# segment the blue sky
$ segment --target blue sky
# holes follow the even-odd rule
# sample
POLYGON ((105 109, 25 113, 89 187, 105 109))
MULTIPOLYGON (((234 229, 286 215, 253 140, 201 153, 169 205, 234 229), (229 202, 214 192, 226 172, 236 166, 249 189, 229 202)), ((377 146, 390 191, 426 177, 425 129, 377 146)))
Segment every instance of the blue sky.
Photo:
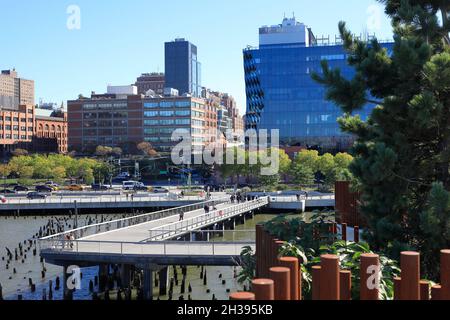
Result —
POLYGON ((245 111, 245 92, 242 56, 242 49, 249 45, 258 45, 258 28, 263 25, 280 24, 284 14, 290 17, 294 11, 297 19, 311 27, 316 35, 337 35, 337 25, 340 20, 346 21, 353 32, 358 34, 366 29, 376 32, 379 38, 391 38, 391 26, 380 5, 374 0, 216 0, 71 0, 0 0, 0 10, 2 14, 0 21, 0 37, 2 45, 0 52, 0 69, 7 69, 15 67, 21 77, 36 80, 36 100, 42 98, 46 101, 60 102, 76 98, 80 92, 88 96, 92 90, 102 94, 106 89, 107 84, 117 85, 130 84, 143 72, 164 71, 164 42, 183 37, 197 45, 199 50, 199 59, 202 63, 202 84, 212 89, 230 93, 235 97, 242 111, 245 111), (81 11, 81 29, 69 30, 66 25, 69 16, 66 11, 69 5, 78 5, 81 11), (372 14, 379 7, 380 19, 372 14))

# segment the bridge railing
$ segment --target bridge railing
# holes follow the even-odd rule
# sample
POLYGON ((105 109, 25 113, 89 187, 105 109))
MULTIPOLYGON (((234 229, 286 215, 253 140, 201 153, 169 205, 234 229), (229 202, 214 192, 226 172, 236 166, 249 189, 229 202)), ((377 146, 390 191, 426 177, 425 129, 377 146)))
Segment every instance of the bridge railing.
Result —
POLYGON ((214 210, 208 213, 182 221, 172 223, 149 230, 149 238, 145 241, 154 241, 163 240, 183 234, 192 230, 193 229, 197 229, 226 219, 237 215, 263 207, 269 203, 269 197, 263 197, 254 200, 242 203, 226 208, 214 210))
POLYGON ((136 202, 146 202, 169 201, 177 200, 192 201, 199 201, 204 200, 204 197, 194 196, 185 196, 179 199, 178 196, 172 197, 166 195, 162 196, 161 195, 153 196, 138 195, 132 196, 127 197, 126 195, 115 195, 111 196, 105 195, 99 195, 94 197, 88 197, 84 198, 80 197, 75 198, 73 197, 51 197, 44 199, 11 198, 7 198, 6 204, 17 205, 45 204, 74 204, 75 200, 77 204, 90 203, 110 203, 127 202, 131 203, 136 202))
POLYGON ((179 207, 134 216, 85 226, 46 237, 39 240, 40 244, 48 241, 52 242, 52 247, 63 247, 66 240, 67 241, 71 241, 90 236, 136 225, 180 214, 180 212, 187 212, 197 210, 204 207, 206 205, 210 205, 214 206, 222 203, 226 203, 230 201, 230 197, 224 197, 222 198, 216 199, 179 207))
POLYGON ((139 242, 125 242, 103 241, 76 240, 72 241, 67 240, 57 241, 49 239, 50 240, 42 240, 40 244, 42 252, 49 250, 53 253, 78 253, 101 254, 134 255, 145 256, 143 255, 164 256, 170 255, 179 256, 239 256, 243 247, 248 246, 255 248, 255 241, 247 241, 225 242, 221 241, 201 242, 184 242, 180 241, 150 242, 145 243, 139 242))

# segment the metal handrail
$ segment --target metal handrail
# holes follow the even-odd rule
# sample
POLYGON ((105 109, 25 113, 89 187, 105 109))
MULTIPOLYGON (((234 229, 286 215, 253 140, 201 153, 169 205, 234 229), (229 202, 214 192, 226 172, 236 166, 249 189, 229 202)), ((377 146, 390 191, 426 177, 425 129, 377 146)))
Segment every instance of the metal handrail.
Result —
POLYGON ((221 221, 233 216, 262 207, 269 203, 269 197, 264 197, 236 205, 229 208, 219 209, 212 212, 208 213, 182 221, 172 223, 149 230, 150 237, 146 241, 153 241, 159 239, 163 240, 170 237, 174 237, 180 234, 209 225, 215 222, 221 221))
POLYGON ((182 211, 186 212, 195 210, 201 208, 207 204, 214 204, 225 203, 230 201, 229 197, 225 197, 223 198, 215 199, 184 206, 138 215, 130 217, 113 220, 91 225, 85 226, 71 230, 66 231, 39 239, 39 241, 54 239, 60 241, 65 239, 65 236, 72 236, 76 239, 90 235, 120 229, 134 225, 151 221, 178 214, 182 211), (89 234, 91 229, 95 229, 95 233, 89 234), (116 227, 111 230, 111 226, 115 226, 116 227))
MULTIPOLYGON (((213 255, 218 255, 216 248, 221 247, 235 247, 235 255, 241 254, 237 250, 247 245, 252 246, 256 245, 254 241, 228 242, 219 241, 209 242, 189 242, 171 241, 137 242, 103 241, 75 240, 74 241, 66 240, 62 240, 58 241, 54 240, 41 240, 40 244, 42 247, 40 248, 41 252, 45 252, 45 250, 50 250, 53 252, 82 253, 108 253, 124 255, 126 254, 155 255, 170 255, 168 248, 177 248, 182 247, 189 250, 183 254, 186 255, 204 255, 197 249, 191 252, 189 248, 193 247, 202 248, 209 248, 213 255), (88 245, 90 250, 84 249, 83 251, 83 244, 88 245), (157 252, 148 252, 156 247, 157 252), (104 249, 102 252, 102 245, 104 249)), ((209 255, 210 253, 205 253, 209 255)))
MULTIPOLYGON (((96 202, 105 203, 130 202, 151 202, 173 200, 168 196, 144 196, 136 195, 133 197, 128 197, 121 195, 115 195, 111 196, 107 195, 100 195, 95 197, 83 198, 72 196, 60 198, 32 199, 27 199, 7 198, 7 202, 3 205, 24 205, 47 204, 73 204, 76 199, 78 204, 83 203, 98 203, 96 202)), ((175 199, 178 200, 191 201, 191 200, 195 201, 204 199, 203 197, 195 196, 185 196, 182 198, 175 199)))

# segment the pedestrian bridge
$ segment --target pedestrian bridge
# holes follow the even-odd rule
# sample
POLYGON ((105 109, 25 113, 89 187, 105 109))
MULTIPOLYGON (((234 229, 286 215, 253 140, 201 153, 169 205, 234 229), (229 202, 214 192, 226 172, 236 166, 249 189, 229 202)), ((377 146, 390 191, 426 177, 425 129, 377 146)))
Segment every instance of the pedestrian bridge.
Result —
POLYGON ((223 222, 259 209, 269 204, 269 197, 264 197, 242 203, 231 203, 229 197, 214 200, 142 215, 84 227, 40 239, 39 243, 42 257, 50 263, 66 266, 72 264, 81 266, 96 265, 104 263, 174 265, 235 265, 241 251, 244 246, 254 247, 254 242, 250 241, 232 242, 197 241, 179 242, 170 240, 198 230, 221 224, 223 229, 223 222), (207 213, 203 210, 205 205, 212 206, 213 210, 207 213), (184 212, 184 220, 180 221, 180 212, 184 212))

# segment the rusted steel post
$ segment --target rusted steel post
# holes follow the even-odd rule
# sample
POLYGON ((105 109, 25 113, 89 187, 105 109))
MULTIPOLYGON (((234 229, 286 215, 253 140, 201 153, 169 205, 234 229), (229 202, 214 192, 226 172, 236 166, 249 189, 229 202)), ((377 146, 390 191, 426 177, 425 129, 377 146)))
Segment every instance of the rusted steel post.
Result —
POLYGON ((346 223, 342 223, 341 228, 342 240, 347 241, 347 225, 346 223))
POLYGON ((444 300, 450 300, 450 250, 448 249, 446 250, 442 250, 441 253, 441 265, 440 269, 441 275, 441 299, 444 300))
POLYGON ((359 243, 359 226, 355 226, 354 229, 354 241, 355 243, 359 243))
POLYGON ((320 286, 321 270, 321 266, 313 266, 312 269, 312 300, 320 300, 320 286))
POLYGON ((236 292, 238 293, 234 293, 230 294, 230 300, 241 301, 248 301, 255 300, 255 294, 248 292, 236 292))
POLYGON ((263 233, 264 233, 263 225, 259 224, 255 226, 256 230, 256 253, 255 251, 256 259, 256 277, 261 277, 262 268, 263 252, 263 248, 264 248, 262 244, 263 233))
POLYGON ((431 289, 431 300, 435 301, 437 300, 441 300, 441 295, 442 289, 441 285, 433 285, 431 289))
POLYGON ((283 267, 271 267, 270 270, 270 278, 274 281, 275 295, 275 300, 290 300, 290 269, 283 267))
POLYGON ((344 300, 348 301, 351 300, 351 271, 349 270, 341 270, 340 273, 340 300, 344 300))
POLYGON ((255 296, 255 300, 264 301, 274 300, 275 298, 274 285, 274 281, 270 279, 256 279, 252 281, 253 294, 254 292, 255 296))
POLYGON ((401 300, 401 277, 394 277, 393 281, 394 283, 394 300, 401 300))
POLYGON ((279 265, 290 269, 290 287, 291 291, 290 296, 291 300, 299 300, 300 281, 299 274, 299 262, 298 258, 292 257, 283 257, 279 259, 279 265))
POLYGON ((264 259, 264 272, 262 276, 266 278, 267 277, 269 277, 269 273, 271 254, 271 246, 272 240, 270 235, 267 230, 264 234, 265 234, 264 252, 265 252, 264 259))
POLYGON ((420 283, 420 300, 430 300, 430 286, 429 282, 425 280, 421 280, 420 283))
POLYGON ((277 239, 274 244, 275 249, 274 254, 274 258, 275 260, 273 265, 271 266, 278 266, 279 264, 278 256, 279 258, 279 253, 283 245, 284 245, 284 241, 281 241, 277 239))
POLYGON ((321 256, 321 268, 322 266, 320 277, 320 300, 340 300, 340 278, 339 271, 340 273, 339 264, 339 256, 335 255, 326 254, 321 256))
POLYGON ((411 252, 407 251, 401 253, 401 280, 402 278, 401 287, 401 300, 420 300, 420 284, 419 286, 420 278, 420 254, 417 252, 411 252))
POLYGON ((361 255, 360 260, 360 300, 379 300, 379 281, 380 277, 379 272, 380 270, 379 255, 366 253, 361 255))

